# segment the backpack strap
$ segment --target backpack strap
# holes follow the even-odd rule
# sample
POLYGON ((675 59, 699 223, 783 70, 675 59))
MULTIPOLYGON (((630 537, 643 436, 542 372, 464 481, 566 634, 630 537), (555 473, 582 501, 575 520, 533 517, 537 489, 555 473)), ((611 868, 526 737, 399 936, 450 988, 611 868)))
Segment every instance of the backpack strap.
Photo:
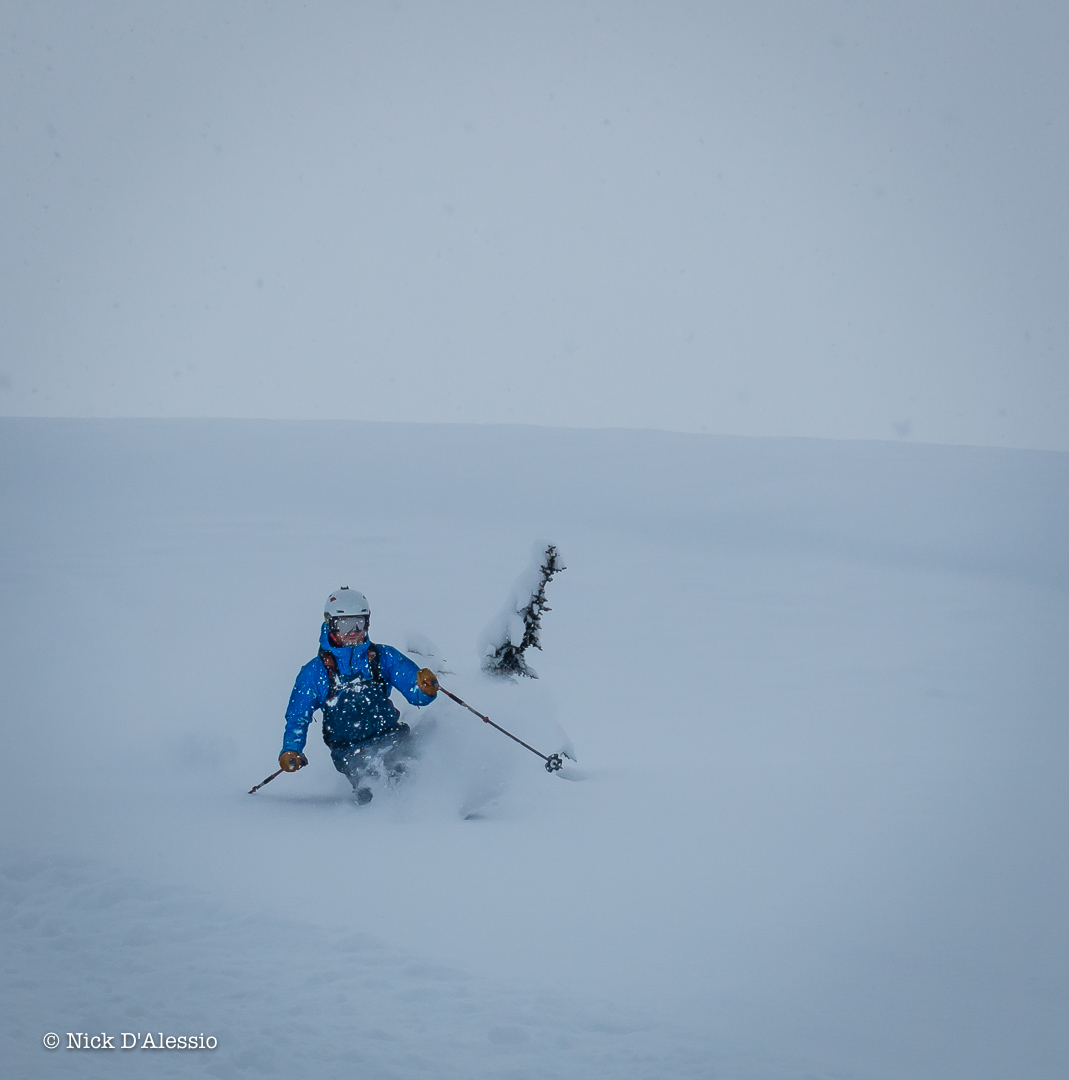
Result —
POLYGON ((336 658, 333 653, 326 649, 321 647, 319 651, 318 656, 327 673, 330 686, 330 696, 335 699, 340 691, 340 680, 336 658))
POLYGON ((373 681, 381 684, 386 682, 381 670, 380 653, 380 647, 370 643, 367 655, 368 656, 369 668, 373 681))

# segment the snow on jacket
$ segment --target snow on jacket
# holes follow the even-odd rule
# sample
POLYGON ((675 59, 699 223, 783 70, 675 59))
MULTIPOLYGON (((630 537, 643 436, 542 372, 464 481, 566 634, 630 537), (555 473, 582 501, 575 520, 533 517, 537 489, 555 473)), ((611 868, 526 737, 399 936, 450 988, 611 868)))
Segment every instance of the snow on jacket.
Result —
MULTIPOLYGON (((323 708, 331 694, 330 678, 322 660, 318 656, 302 667, 296 679, 286 712, 286 726, 282 750, 303 751, 306 742, 308 726, 315 711, 323 708)), ((381 674, 389 687, 397 689, 413 706, 429 705, 434 699, 419 690, 416 679, 419 668, 413 661, 391 646, 376 644, 381 674)), ((357 678, 369 681, 373 678, 367 654, 370 642, 366 641, 358 646, 335 646, 329 641, 329 625, 324 621, 320 637, 320 646, 333 654, 337 662, 339 681, 343 685, 357 678)))

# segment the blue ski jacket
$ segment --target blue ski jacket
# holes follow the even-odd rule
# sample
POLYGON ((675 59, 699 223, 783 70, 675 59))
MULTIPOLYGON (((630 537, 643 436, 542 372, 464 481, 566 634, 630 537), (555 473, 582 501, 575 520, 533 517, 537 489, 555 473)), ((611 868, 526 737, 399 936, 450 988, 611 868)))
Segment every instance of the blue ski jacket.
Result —
MULTIPOLYGON (((306 743, 308 726, 315 711, 323 709, 331 695, 330 677, 322 660, 317 656, 302 667, 296 679, 286 712, 286 725, 282 751, 303 751, 306 743)), ((379 669, 386 684, 386 693, 396 687, 411 705, 424 706, 435 700, 419 690, 416 679, 419 668, 413 661, 391 646, 375 645, 379 655, 379 669)), ((324 622, 320 634, 320 646, 333 654, 337 662, 339 681, 344 685, 357 679, 369 684, 373 677, 367 654, 370 642, 366 641, 360 645, 339 647, 330 643, 328 623, 324 622)))

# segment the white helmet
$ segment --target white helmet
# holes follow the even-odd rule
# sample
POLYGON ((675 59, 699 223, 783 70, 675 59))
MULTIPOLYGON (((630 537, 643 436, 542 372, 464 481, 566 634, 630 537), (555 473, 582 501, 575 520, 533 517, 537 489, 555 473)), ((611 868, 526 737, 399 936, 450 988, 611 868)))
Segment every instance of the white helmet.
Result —
POLYGON ((367 599, 362 593, 347 586, 341 586, 330 594, 324 605, 324 617, 328 620, 341 616, 352 616, 361 615, 370 616, 370 609, 367 599))

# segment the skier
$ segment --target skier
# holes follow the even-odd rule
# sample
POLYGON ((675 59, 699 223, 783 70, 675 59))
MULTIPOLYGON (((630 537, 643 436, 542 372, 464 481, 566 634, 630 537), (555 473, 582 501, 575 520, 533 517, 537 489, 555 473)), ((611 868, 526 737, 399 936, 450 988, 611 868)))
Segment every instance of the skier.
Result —
POLYGON ((373 792, 360 781, 385 770, 388 779, 395 779, 406 771, 405 760, 411 756, 411 731, 390 699, 391 690, 397 688, 412 705, 425 706, 435 700, 439 681, 429 668, 418 669, 414 662, 391 646, 371 643, 368 637, 371 612, 365 595, 345 585, 331 593, 325 604, 318 656, 303 666, 297 676, 286 713, 286 728, 278 765, 285 771, 294 772, 309 763, 303 753, 309 724, 316 709, 322 710, 323 737, 337 770, 350 779, 358 804, 370 802, 373 792))

